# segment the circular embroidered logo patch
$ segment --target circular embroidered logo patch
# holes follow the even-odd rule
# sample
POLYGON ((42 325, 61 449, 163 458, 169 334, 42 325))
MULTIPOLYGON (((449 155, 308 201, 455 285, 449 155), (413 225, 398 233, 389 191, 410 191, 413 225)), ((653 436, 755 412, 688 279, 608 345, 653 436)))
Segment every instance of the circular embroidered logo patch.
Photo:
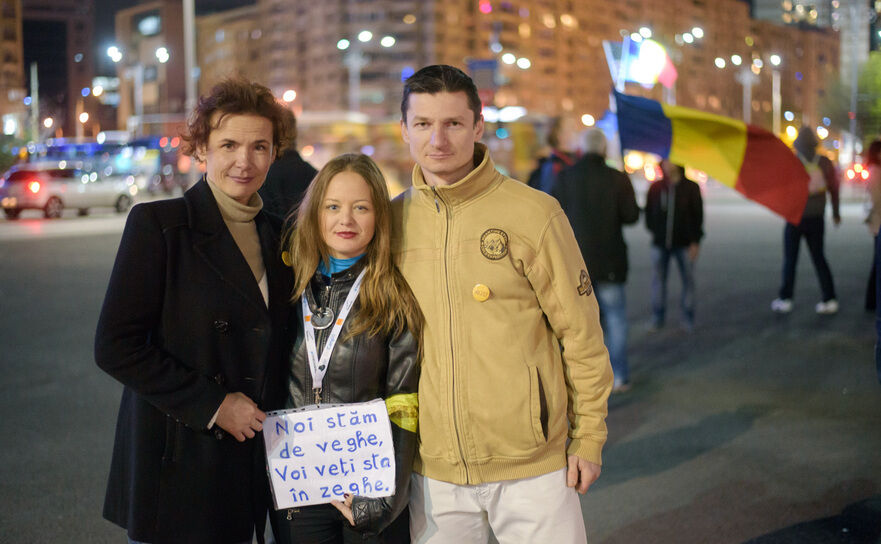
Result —
POLYGON ((480 244, 481 253, 488 259, 493 260, 500 260, 506 256, 508 252, 508 235, 502 230, 493 228, 487 230, 481 235, 480 244))

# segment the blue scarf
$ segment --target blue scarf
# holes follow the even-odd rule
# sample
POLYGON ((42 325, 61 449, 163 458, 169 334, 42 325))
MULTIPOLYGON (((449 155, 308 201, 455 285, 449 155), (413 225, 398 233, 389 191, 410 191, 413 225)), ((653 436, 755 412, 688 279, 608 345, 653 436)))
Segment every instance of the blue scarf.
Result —
POLYGON ((353 265, 367 253, 351 258, 345 259, 340 259, 330 256, 329 255, 330 263, 330 270, 328 271, 323 260, 319 261, 318 271, 324 276, 329 277, 337 273, 344 271, 353 265))

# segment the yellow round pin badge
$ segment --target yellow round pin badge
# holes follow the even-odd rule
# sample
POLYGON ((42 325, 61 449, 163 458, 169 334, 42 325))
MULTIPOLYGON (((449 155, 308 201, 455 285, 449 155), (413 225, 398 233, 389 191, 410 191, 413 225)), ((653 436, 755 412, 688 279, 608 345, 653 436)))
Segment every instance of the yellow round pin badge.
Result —
POLYGON ((476 284, 472 290, 472 294, 473 298, 479 302, 483 302, 489 299, 491 293, 489 288, 485 285, 481 284, 476 284))

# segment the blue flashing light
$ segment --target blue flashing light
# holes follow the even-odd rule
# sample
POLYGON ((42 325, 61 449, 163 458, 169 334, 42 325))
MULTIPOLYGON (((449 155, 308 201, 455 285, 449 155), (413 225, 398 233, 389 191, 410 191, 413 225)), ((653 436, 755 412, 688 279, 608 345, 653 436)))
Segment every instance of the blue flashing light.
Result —
POLYGON ((401 74, 401 81, 403 82, 414 74, 415 72, 414 68, 410 66, 406 66, 402 69, 401 74))
POLYGON ((26 96, 23 100, 24 105, 29 106, 32 104, 32 99, 30 96, 26 96))
POLYGON ((803 77, 803 73, 799 71, 800 72, 796 72, 795 77, 797 81, 802 81, 804 76, 803 77))
POLYGON ((824 125, 828 127, 829 126, 831 125, 831 119, 828 117, 823 117, 822 121, 824 125))
POLYGON ((500 139, 505 139, 509 137, 509 133, 507 129, 503 127, 499 127, 495 132, 496 137, 500 139))
POLYGON ((83 89, 82 87, 81 94, 84 98, 85 97, 89 96, 90 92, 90 91, 89 87, 84 87, 83 89))

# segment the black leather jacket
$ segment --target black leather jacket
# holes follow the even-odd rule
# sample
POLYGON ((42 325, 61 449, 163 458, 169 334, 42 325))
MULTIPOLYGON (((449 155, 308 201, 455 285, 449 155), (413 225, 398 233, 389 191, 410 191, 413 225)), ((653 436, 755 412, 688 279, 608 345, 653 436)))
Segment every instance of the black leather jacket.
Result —
MULTIPOLYGON (((370 400, 417 392, 420 371, 417 340, 409 331, 396 338, 386 336, 370 337, 365 333, 347 340, 347 332, 360 307, 356 301, 344 325, 322 382, 321 404, 366 402, 370 400)), ((396 475, 396 491, 395 496, 379 499, 354 496, 352 507, 355 528, 360 531, 375 533, 380 532, 402 512, 408 501, 410 476, 417 445, 417 433, 400 428, 393 423, 391 427, 395 451, 396 475)), ((301 302, 296 301, 296 339, 291 359, 286 408, 294 408, 315 404, 303 329, 301 302)), ((318 307, 313 302, 329 300, 334 312, 338 312, 362 266, 362 260, 349 269, 334 275, 329 281, 318 272, 311 281, 313 313, 318 307)), ((315 331, 319 355, 331 331, 331 327, 315 331)))

